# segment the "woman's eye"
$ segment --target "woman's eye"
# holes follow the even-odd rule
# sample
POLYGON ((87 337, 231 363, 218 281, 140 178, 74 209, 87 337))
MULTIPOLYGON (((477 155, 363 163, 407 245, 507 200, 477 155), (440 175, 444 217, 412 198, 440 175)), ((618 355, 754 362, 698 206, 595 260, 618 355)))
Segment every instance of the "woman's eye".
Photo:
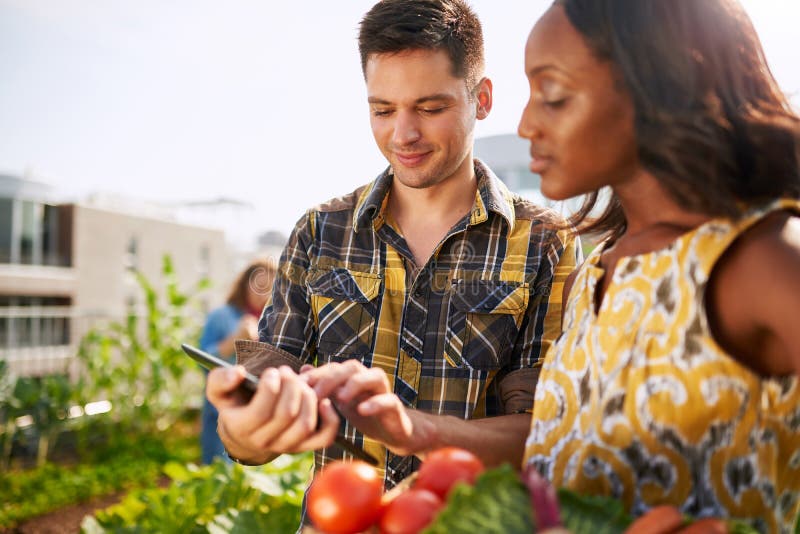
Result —
POLYGON ((552 109, 558 109, 563 107, 566 103, 568 99, 566 98, 562 98, 560 99, 556 99, 546 100, 542 102, 543 106, 552 109))

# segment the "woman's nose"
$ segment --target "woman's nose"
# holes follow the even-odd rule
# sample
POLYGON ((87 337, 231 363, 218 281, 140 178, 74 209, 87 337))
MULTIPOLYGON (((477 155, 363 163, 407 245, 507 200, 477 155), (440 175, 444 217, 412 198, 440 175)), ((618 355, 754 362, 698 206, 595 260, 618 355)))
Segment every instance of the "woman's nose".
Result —
POLYGON ((533 107, 529 101, 523 110, 518 126, 517 132, 520 137, 526 139, 532 139, 540 133, 539 129, 536 125, 536 118, 534 115, 533 107))

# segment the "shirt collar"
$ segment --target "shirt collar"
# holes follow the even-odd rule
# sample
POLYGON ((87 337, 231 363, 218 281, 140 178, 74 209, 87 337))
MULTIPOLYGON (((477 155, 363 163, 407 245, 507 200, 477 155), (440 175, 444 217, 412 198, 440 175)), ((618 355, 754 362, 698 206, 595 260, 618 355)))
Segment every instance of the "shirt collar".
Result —
MULTIPOLYGON (((486 164, 476 158, 473 163, 478 183, 478 187, 475 203, 470 218, 470 225, 475 225, 488 220, 488 210, 499 214, 506 220, 509 226, 509 230, 513 230, 515 221, 514 198, 503 182, 493 173, 486 164)), ((362 193, 356 205, 354 212, 353 228, 356 233, 371 224, 377 229, 385 220, 384 214, 393 177, 391 166, 384 171, 362 193)))

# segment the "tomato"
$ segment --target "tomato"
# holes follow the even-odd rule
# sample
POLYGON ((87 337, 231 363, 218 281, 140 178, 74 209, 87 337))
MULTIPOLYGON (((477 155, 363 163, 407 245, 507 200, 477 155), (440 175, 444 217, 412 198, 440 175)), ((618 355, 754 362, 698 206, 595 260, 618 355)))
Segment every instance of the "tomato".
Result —
POLYGON ((681 528, 684 522, 684 518, 680 512, 676 507, 668 505, 661 505, 653 508, 638 518, 625 530, 625 534, 665 534, 673 532, 681 528))
POLYGON ((418 472, 415 487, 427 489, 438 495, 441 499, 445 499, 453 486, 458 482, 472 484, 480 473, 484 471, 484 466, 480 459, 469 451, 455 447, 445 447, 432 452, 425 457, 418 472))
POLYGON ((412 488, 393 499, 385 508, 380 521, 380 534, 416 534, 420 532, 431 523, 443 505, 441 499, 435 494, 425 489, 412 488))
POLYGON ((381 500, 384 482, 375 469, 363 462, 355 461, 353 462, 334 462, 322 470, 315 478, 308 492, 307 503, 308 515, 315 526, 328 534, 353 534, 365 530, 377 521, 381 512, 381 500))
POLYGON ((705 518, 693 522, 688 526, 681 530, 680 530, 678 534, 727 534, 729 531, 728 527, 724 520, 715 518, 705 518))

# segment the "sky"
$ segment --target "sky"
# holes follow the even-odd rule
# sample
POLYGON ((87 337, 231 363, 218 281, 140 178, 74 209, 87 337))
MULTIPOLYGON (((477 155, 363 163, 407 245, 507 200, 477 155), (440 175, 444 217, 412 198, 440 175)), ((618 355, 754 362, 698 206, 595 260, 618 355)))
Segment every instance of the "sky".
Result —
MULTIPOLYGON (((164 202, 197 201, 227 196, 253 204, 259 231, 274 229, 287 233, 307 208, 372 180, 386 165, 372 138, 356 40, 358 22, 374 0, 280 2, 263 0, 0 0, 0 172, 29 176, 55 186, 61 194, 75 199, 96 192, 164 202)), ((470 0, 484 24, 487 74, 494 82, 494 106, 489 118, 478 123, 475 136, 514 133, 528 92, 523 67, 524 44, 531 26, 550 4, 550 0, 470 0)), ((743 4, 755 23, 776 79, 800 108, 800 41, 795 23, 800 19, 800 0, 743 0, 743 4)))

